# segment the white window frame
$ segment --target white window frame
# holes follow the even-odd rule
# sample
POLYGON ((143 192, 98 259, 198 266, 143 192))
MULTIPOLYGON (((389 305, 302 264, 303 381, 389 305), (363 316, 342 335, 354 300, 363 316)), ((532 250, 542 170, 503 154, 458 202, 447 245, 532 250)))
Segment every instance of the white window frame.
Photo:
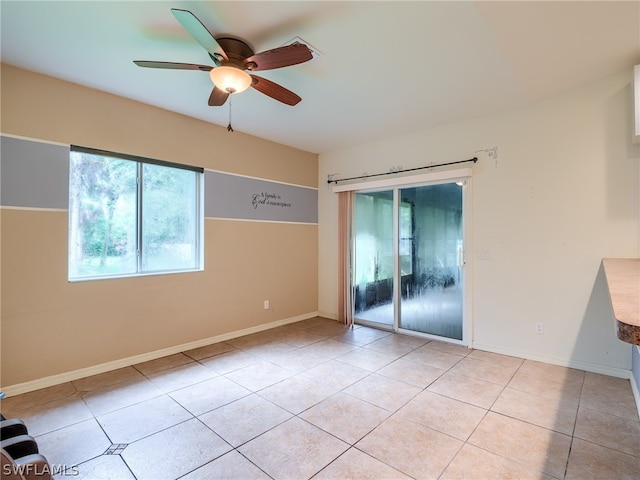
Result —
MULTIPOLYGON (((137 246, 136 257, 136 272, 107 275, 71 276, 70 260, 68 257, 68 282, 78 282, 96 280, 124 278, 196 272, 204 271, 204 169, 199 167, 126 154, 71 145, 70 154, 79 153, 106 157, 134 162, 138 171, 136 214, 136 242, 137 246), (141 236, 142 212, 144 199, 142 193, 143 185, 140 180, 140 176, 143 164, 148 164, 196 172, 197 175, 195 189, 196 200, 195 205, 196 226, 195 241, 195 268, 187 268, 163 270, 144 270, 142 263, 142 240, 141 236)), ((69 189, 69 197, 71 200, 71 183, 69 189)), ((68 236, 71 231, 71 225, 69 225, 68 236)), ((71 223, 71 210, 68 217, 71 223)))

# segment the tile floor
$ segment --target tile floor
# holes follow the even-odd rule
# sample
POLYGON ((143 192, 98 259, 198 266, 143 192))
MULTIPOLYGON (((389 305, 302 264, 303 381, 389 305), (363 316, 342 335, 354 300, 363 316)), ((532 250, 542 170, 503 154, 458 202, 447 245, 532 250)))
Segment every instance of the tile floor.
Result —
POLYGON ((640 423, 629 381, 362 327, 349 329, 331 320, 315 318, 3 400, 1 409, 6 416, 23 418, 51 464, 68 468, 55 478, 114 479, 365 479, 636 479, 640 478, 640 423))

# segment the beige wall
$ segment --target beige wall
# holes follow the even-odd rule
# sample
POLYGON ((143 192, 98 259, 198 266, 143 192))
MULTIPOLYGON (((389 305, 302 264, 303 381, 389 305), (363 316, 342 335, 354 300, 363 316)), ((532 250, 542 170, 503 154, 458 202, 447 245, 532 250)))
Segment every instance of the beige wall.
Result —
POLYGON ((631 368, 631 346, 616 339, 611 309, 599 270, 602 257, 637 257, 640 253, 640 217, 639 210, 640 146, 631 142, 632 97, 630 69, 581 89, 528 108, 435 128, 319 156, 319 310, 329 317, 336 315, 336 277, 337 197, 326 184, 327 174, 338 173, 337 178, 387 171, 398 164, 406 168, 479 157, 472 178, 472 242, 467 247, 472 288, 469 293, 474 347, 612 374, 631 368), (498 146, 497 161, 479 150, 498 146), (535 335, 535 322, 544 322, 544 335, 535 335), (491 260, 475 258, 478 251, 489 252, 491 260))
MULTIPOLYGON (((4 388, 103 364, 274 322, 317 313, 317 225, 211 219, 205 219, 204 272, 71 283, 67 282, 67 211, 2 209, 1 225, 2 374, 1 384, 4 388), (263 310, 265 299, 270 300, 271 309, 263 310)), ((196 165, 212 169, 311 187, 317 186, 317 155, 221 128, 204 122, 97 91, 11 67, 2 64, 1 133, 47 141, 73 144, 196 165)))

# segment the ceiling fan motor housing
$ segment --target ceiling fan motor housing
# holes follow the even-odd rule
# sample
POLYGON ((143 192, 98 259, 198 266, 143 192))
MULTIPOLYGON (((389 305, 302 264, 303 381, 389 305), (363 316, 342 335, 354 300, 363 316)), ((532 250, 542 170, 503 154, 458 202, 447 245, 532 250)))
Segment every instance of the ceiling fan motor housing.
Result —
POLYGON ((232 37, 216 37, 216 40, 227 55, 229 62, 222 60, 221 65, 234 66, 243 70, 247 69, 251 71, 253 62, 249 62, 246 66, 242 64, 245 59, 254 55, 254 51, 245 41, 232 37))

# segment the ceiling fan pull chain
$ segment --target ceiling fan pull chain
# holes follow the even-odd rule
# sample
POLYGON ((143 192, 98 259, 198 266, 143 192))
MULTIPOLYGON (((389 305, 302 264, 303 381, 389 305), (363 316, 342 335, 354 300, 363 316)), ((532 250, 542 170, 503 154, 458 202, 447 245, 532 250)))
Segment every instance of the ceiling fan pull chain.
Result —
POLYGON ((234 131, 231 124, 231 107, 232 103, 231 98, 231 94, 229 97, 229 120, 228 124, 227 129, 228 132, 232 132, 234 131))

